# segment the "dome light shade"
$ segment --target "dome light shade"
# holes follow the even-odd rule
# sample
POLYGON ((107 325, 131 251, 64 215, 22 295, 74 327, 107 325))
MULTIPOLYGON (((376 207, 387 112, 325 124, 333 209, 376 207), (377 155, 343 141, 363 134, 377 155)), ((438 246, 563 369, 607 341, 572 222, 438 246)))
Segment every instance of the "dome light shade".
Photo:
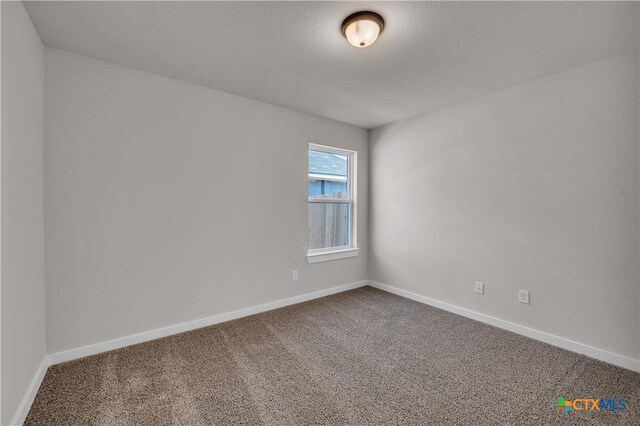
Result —
POLYGON ((351 45, 360 48, 364 48, 369 46, 375 42, 384 28, 384 20, 379 14, 368 11, 362 11, 353 14, 344 19, 341 28, 342 33, 351 45))

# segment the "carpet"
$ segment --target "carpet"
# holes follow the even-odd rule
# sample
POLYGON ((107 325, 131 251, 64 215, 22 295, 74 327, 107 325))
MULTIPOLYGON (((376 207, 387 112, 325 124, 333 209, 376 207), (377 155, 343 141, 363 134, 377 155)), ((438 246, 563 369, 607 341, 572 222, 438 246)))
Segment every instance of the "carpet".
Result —
POLYGON ((394 425, 447 425, 640 424, 640 374, 369 287, 363 288, 49 367, 26 421, 25 425, 394 425), (554 407, 559 396, 566 398, 625 398, 627 409, 622 411, 571 411, 565 414, 554 407))

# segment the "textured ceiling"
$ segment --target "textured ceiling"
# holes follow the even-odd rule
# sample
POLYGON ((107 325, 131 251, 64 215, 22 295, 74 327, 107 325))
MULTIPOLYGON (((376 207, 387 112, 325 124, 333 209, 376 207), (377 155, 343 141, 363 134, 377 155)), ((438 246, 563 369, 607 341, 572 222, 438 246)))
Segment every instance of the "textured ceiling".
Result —
POLYGON ((628 49, 638 49, 638 3, 558 3, 348 2, 316 2, 27 2, 26 7, 44 43, 49 46, 134 68, 368 128, 374 127, 613 55, 628 49), (340 34, 340 21, 349 14, 361 9, 372 9, 385 17, 386 27, 378 42, 369 48, 359 49, 350 46, 340 34))

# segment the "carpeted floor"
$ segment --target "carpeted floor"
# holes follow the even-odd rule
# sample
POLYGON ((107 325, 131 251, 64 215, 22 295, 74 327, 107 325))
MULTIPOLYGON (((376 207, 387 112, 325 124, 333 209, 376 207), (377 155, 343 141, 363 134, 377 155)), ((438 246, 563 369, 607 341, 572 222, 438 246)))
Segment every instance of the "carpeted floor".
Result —
POLYGON ((268 425, 317 424, 389 425, 393 424, 446 425, 640 424, 640 374, 638 374, 369 287, 364 288, 50 367, 26 421, 26 425, 163 425, 264 424, 268 425), (557 398, 626 398, 628 409, 623 411, 558 412, 554 407, 557 398))

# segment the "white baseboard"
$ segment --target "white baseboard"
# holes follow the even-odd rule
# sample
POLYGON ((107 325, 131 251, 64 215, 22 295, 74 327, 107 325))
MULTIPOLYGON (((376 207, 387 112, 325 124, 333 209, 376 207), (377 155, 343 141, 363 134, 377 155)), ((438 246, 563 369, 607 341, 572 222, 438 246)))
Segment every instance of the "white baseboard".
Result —
POLYGON ((34 375, 20 404, 10 424, 13 426, 18 426, 23 424, 26 418, 46 373, 49 364, 47 355, 45 356, 34 375))
POLYGON ((283 307, 296 304, 337 293, 365 286, 370 282, 366 280, 325 289, 285 299, 216 315, 131 335, 55 353, 49 355, 49 363, 52 365, 124 347, 196 329, 283 307))
POLYGON ((475 320, 522 335, 565 349, 575 352, 615 365, 638 372, 640 372, 640 361, 590 346, 568 339, 524 326, 477 312, 440 301, 401 289, 374 281, 370 281, 370 286, 441 309, 475 320))

